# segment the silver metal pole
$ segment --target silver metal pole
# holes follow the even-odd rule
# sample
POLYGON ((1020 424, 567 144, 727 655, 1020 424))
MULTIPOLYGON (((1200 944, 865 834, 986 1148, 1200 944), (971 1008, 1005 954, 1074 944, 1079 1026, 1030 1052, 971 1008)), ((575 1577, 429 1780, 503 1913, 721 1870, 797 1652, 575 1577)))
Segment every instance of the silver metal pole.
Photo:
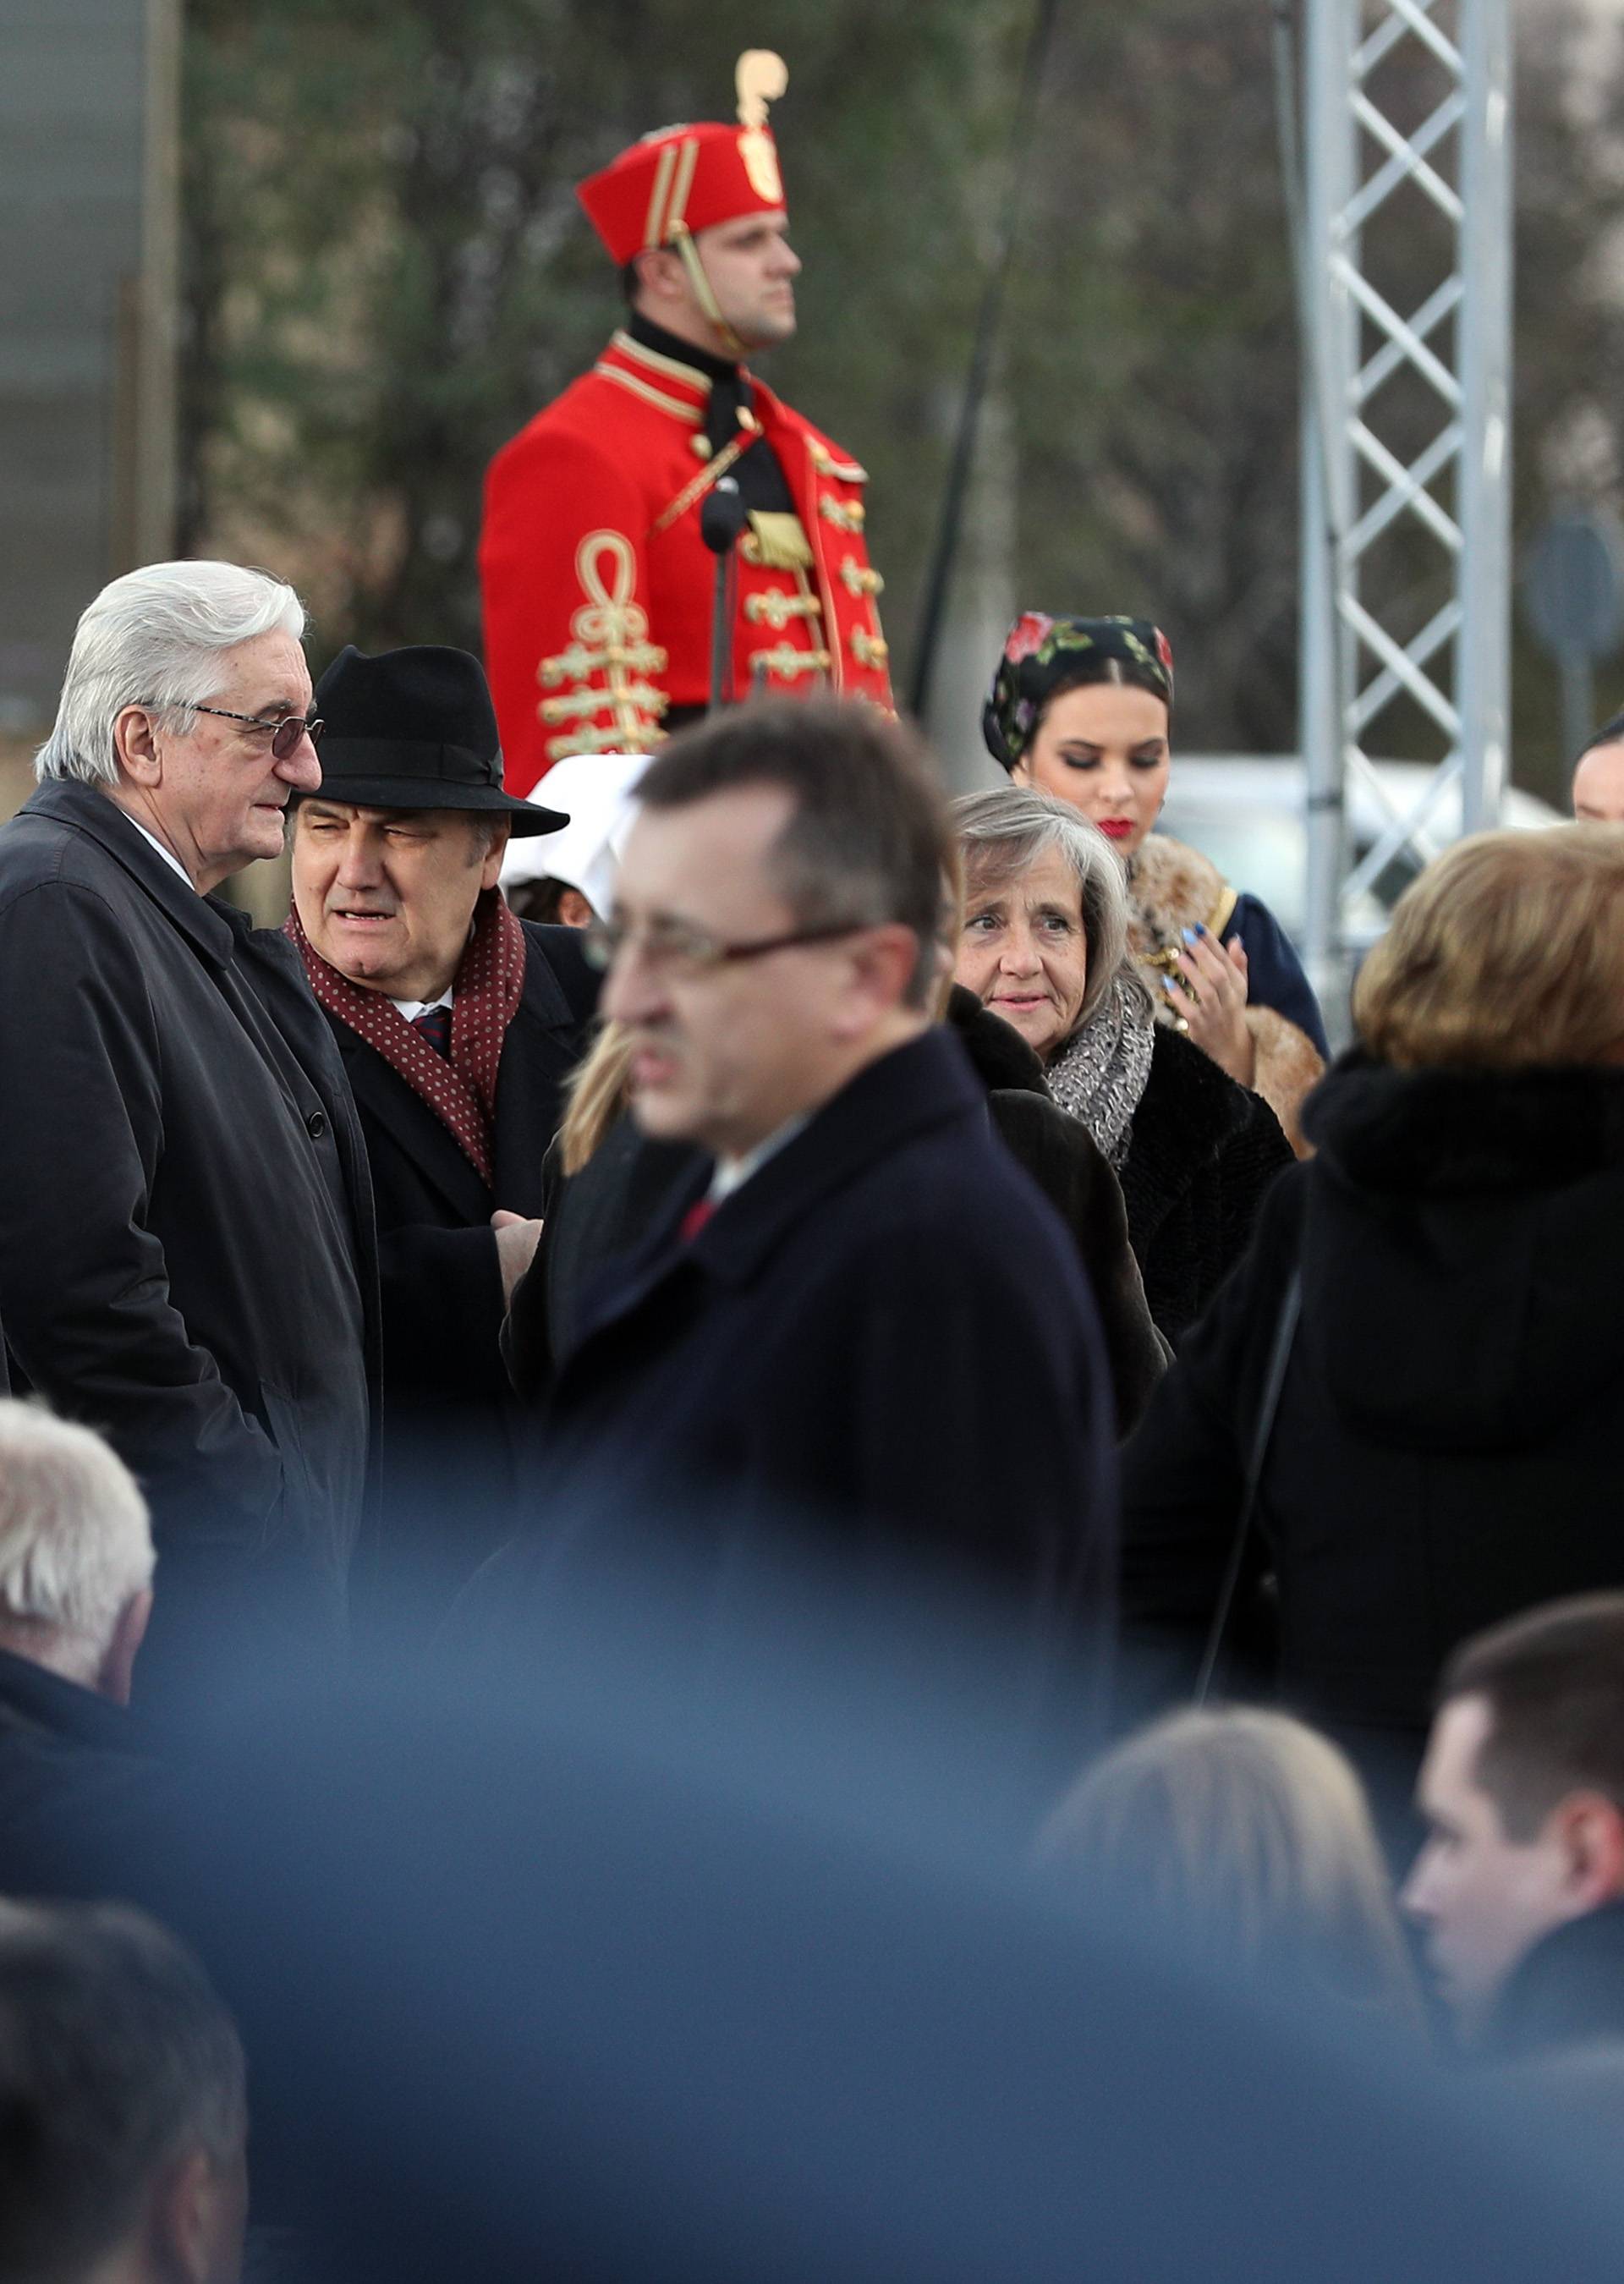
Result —
POLYGON ((1349 910, 1394 860, 1424 864, 1439 845, 1457 778, 1463 831, 1496 821, 1506 773, 1509 703, 1511 57, 1510 0, 1305 0, 1305 220, 1299 293, 1306 315, 1301 594, 1301 731, 1309 790, 1306 897, 1309 966, 1333 1016, 1347 959, 1349 910), (1389 743, 1386 710, 1401 699, 1419 708, 1442 748, 1418 799, 1401 802, 1374 764, 1389 743), (1417 198, 1441 217, 1443 261, 1413 308, 1394 306, 1381 281, 1414 269, 1383 258, 1414 229, 1417 198), (1372 847, 1355 863, 1348 830, 1354 794, 1383 820, 1372 847), (1441 569, 1441 600, 1417 626, 1411 598, 1429 559, 1441 569), (1417 432, 1416 410, 1431 405, 1431 426, 1417 432))
POLYGON ((1348 297, 1332 273, 1338 221, 1353 194, 1355 155, 1349 87, 1358 0, 1308 0, 1302 97, 1307 122, 1302 274, 1298 283, 1307 308, 1301 434, 1301 633, 1300 732, 1307 785, 1306 955, 1315 988, 1328 1005, 1338 1002, 1341 982, 1339 892, 1345 864, 1344 765, 1345 721, 1344 632, 1338 607, 1341 545, 1355 480, 1347 430, 1352 380, 1353 317, 1348 297))
POLYGON ((1456 691, 1461 723, 1463 831, 1472 833, 1498 824, 1507 770, 1510 709, 1511 255, 1512 86, 1509 0, 1464 0, 1462 35, 1465 102, 1461 168, 1463 296, 1458 317, 1458 358, 1464 393, 1461 471, 1462 622, 1456 641, 1456 691))

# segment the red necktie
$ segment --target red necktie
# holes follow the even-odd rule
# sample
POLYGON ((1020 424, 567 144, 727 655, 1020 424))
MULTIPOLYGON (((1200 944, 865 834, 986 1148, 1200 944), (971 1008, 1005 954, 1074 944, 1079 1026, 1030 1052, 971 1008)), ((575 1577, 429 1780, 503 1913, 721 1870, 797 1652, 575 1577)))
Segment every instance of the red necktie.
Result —
POLYGON ((684 1245, 694 1240, 710 1220, 715 1209, 714 1200, 707 1193, 696 1201, 686 1211, 680 1225, 680 1239, 684 1245))

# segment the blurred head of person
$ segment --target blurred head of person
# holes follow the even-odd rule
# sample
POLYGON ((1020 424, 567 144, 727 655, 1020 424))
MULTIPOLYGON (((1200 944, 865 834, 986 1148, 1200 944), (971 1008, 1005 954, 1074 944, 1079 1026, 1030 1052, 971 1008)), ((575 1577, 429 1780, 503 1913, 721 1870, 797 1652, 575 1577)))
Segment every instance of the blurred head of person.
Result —
POLYGON ((1341 2000, 1383 2008, 1408 2023, 1415 2019, 1416 1998, 1380 1850, 1361 1784, 1347 1758, 1322 1735, 1290 1717, 1268 1710, 1229 1709, 1175 1713, 1128 1739, 1091 1765, 1050 1819, 1038 1841, 1038 1860, 1050 1872, 1095 1888, 1172 1946, 1206 1963, 1261 1977, 1279 1974, 1322 1988, 1341 2000))
POLYGON ((1502 1070, 1609 1064, 1624 1060, 1624 825, 1565 825, 1540 832, 1495 831, 1459 841, 1425 868, 1398 901, 1389 928, 1363 963, 1354 989, 1353 1013, 1360 1039, 1373 1056, 1395 1068, 1450 1067, 1502 1070))
POLYGON ((1432 1966, 1466 2037, 1479 2035, 1512 1970, 1545 1936, 1624 1897, 1624 1594, 1599 1594, 1548 1605, 1479 1635, 1456 1652, 1444 1670, 1417 1796, 1429 1834, 1404 1889, 1403 1905, 1420 1925, 1432 1966))
POLYGON ((672 739, 644 777, 607 924, 595 938, 596 956, 609 966, 603 1013, 623 1029, 633 1115, 651 1137, 693 1142, 735 1161, 832 1098, 863 1068, 926 1029, 935 982, 943 880, 949 869, 950 826, 922 751, 910 733, 866 706, 777 701, 739 708, 672 739))
POLYGON ((500 883, 511 906, 519 917, 535 923, 584 928, 610 911, 621 853, 636 814, 636 789, 649 764, 648 755, 607 752, 562 756, 528 798, 566 811, 567 822, 561 829, 510 842, 503 861, 500 883))
POLYGON ((313 693, 301 645, 306 614, 292 587, 265 573, 217 561, 152 565, 112 582, 87 608, 77 625, 54 727, 35 762, 40 780, 79 780, 103 791, 168 849, 199 890, 206 893, 250 861, 280 855, 288 800, 319 783, 320 769, 308 722, 313 693))
POLYGON ((568 823, 566 816, 505 794, 496 716, 482 669, 471 654, 442 645, 418 645, 369 657, 349 645, 323 675, 316 701, 325 721, 321 785, 299 801, 293 850, 293 899, 304 935, 319 957, 353 984, 404 1001, 433 1001, 450 989, 472 936, 480 899, 496 888, 511 833, 542 835, 568 823))
POLYGON ((1572 804, 1577 822, 1624 824, 1624 716, 1623 713, 1604 723, 1582 750, 1575 766, 1572 786, 1572 804))
POLYGON ((1128 906, 1122 870, 1106 841, 1068 804, 1042 793, 1011 786, 963 796, 953 804, 964 877, 964 914, 956 956, 955 979, 1019 1033, 1047 1064, 1099 1014, 1113 1011, 1124 996, 1146 1026, 1152 1019, 1148 994, 1128 960, 1128 906))
POLYGON ((1167 638, 1152 622, 1124 617, 1068 618, 1028 612, 1017 621, 1008 636, 982 712, 983 741, 1017 786, 1029 786, 1071 804, 1103 833, 1124 858, 1132 858, 1156 823, 1166 798, 1169 776, 1173 663, 1167 638))
POLYGON ((240 2269, 246 2199, 246 2109, 243 2054, 234 2026, 194 1959, 153 1920, 121 1905, 74 1904, 22 1906, 0 1903, 0 2276, 27 2284, 235 2284, 240 2269))
POLYGON ((517 917, 532 924, 585 929, 601 917, 576 885, 558 876, 543 873, 508 881, 504 870, 501 883, 507 902, 517 917))
POLYGON ((146 1504, 130 1472, 103 1440, 87 1428, 58 1419, 37 1403, 0 1398, 0 1648, 121 1704, 129 1702, 135 1662, 151 1614, 154 1554, 146 1504))

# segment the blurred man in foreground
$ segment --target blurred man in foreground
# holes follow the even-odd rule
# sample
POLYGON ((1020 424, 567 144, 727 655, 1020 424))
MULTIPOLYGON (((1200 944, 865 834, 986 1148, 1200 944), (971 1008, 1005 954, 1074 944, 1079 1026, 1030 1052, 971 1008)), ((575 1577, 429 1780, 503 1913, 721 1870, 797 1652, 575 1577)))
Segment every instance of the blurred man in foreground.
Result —
POLYGON ((1464 2036, 1503 2053, 1522 2053, 1594 2040, 1624 2041, 1624 1594, 1604 1594, 1553 1603, 1477 1636, 1446 1665, 1417 1798, 1431 1834, 1405 1888, 1403 1904, 1422 1926, 1428 1952, 1464 2036))
POLYGON ((361 1130, 337 1052, 290 945, 212 893, 247 863, 280 853, 287 801, 319 782, 299 598, 277 579, 222 562, 157 565, 115 581, 85 611, 75 635, 55 727, 36 761, 40 788, 0 833, 0 1050, 12 1110, 0 1125, 0 1290, 12 1357, 57 1410, 104 1430, 151 1500, 164 1586, 142 1679, 194 1690, 203 1666, 224 1686, 246 1639, 327 1659, 342 1646, 349 1560, 364 1514, 377 1335, 371 1201, 361 1130))
POLYGON ((633 1115, 645 1137, 697 1144, 706 1155, 681 1177, 639 1250, 588 1298, 543 1414, 543 1464, 554 1519, 589 1486, 624 1512, 639 1501, 692 1498, 714 1519, 814 1516, 848 1545, 911 1549, 1001 1572, 1051 1619, 1108 1603, 1115 1526, 1111 1388, 1090 1298, 1055 1215, 989 1130, 983 1096, 956 1041, 930 1022, 952 828, 917 749, 871 708, 773 704, 738 709, 676 740, 645 775, 599 953, 610 962, 605 1011, 627 1029, 633 1115))
POLYGON ((479 661, 457 649, 426 645, 369 658, 350 646, 324 673, 316 700, 324 722, 321 787, 300 792, 293 835, 293 913, 287 925, 343 1060, 365 1135, 377 1211, 385 1350, 384 1554, 394 1568, 410 1567, 427 1615, 445 1603, 499 1540, 511 1490, 512 1399, 497 1348, 507 1299, 538 1240, 543 1161, 559 1120, 564 1081, 582 1053, 598 987, 575 929, 525 926, 508 910, 496 884, 510 833, 544 835, 568 825, 568 817, 505 794, 495 716, 479 661))
POLYGON ((240 2272, 246 2199, 246 2106, 243 2054, 235 2030, 196 1961, 156 1923, 133 1910, 105 1905, 4 1905, 0 1908, 0 2275, 16 2284, 234 2284, 240 2272))

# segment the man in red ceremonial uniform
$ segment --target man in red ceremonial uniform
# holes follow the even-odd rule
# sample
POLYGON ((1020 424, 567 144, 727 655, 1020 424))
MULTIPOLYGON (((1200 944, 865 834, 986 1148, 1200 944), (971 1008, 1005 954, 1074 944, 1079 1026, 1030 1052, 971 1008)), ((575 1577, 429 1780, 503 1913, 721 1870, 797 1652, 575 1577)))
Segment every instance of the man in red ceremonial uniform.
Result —
POLYGON ((839 692, 891 705, 886 652, 864 539, 863 469, 747 372, 742 358, 792 335, 797 258, 788 242, 782 184, 765 108, 787 82, 778 58, 752 50, 738 62, 739 127, 705 122, 650 136, 580 186, 580 200, 624 278, 631 315, 594 365, 498 453, 488 472, 480 550, 487 658, 511 789, 524 794, 565 754, 645 751, 711 701, 716 559, 701 532, 703 505, 720 482, 737 485, 743 520, 730 575, 731 637, 724 698, 839 692))

